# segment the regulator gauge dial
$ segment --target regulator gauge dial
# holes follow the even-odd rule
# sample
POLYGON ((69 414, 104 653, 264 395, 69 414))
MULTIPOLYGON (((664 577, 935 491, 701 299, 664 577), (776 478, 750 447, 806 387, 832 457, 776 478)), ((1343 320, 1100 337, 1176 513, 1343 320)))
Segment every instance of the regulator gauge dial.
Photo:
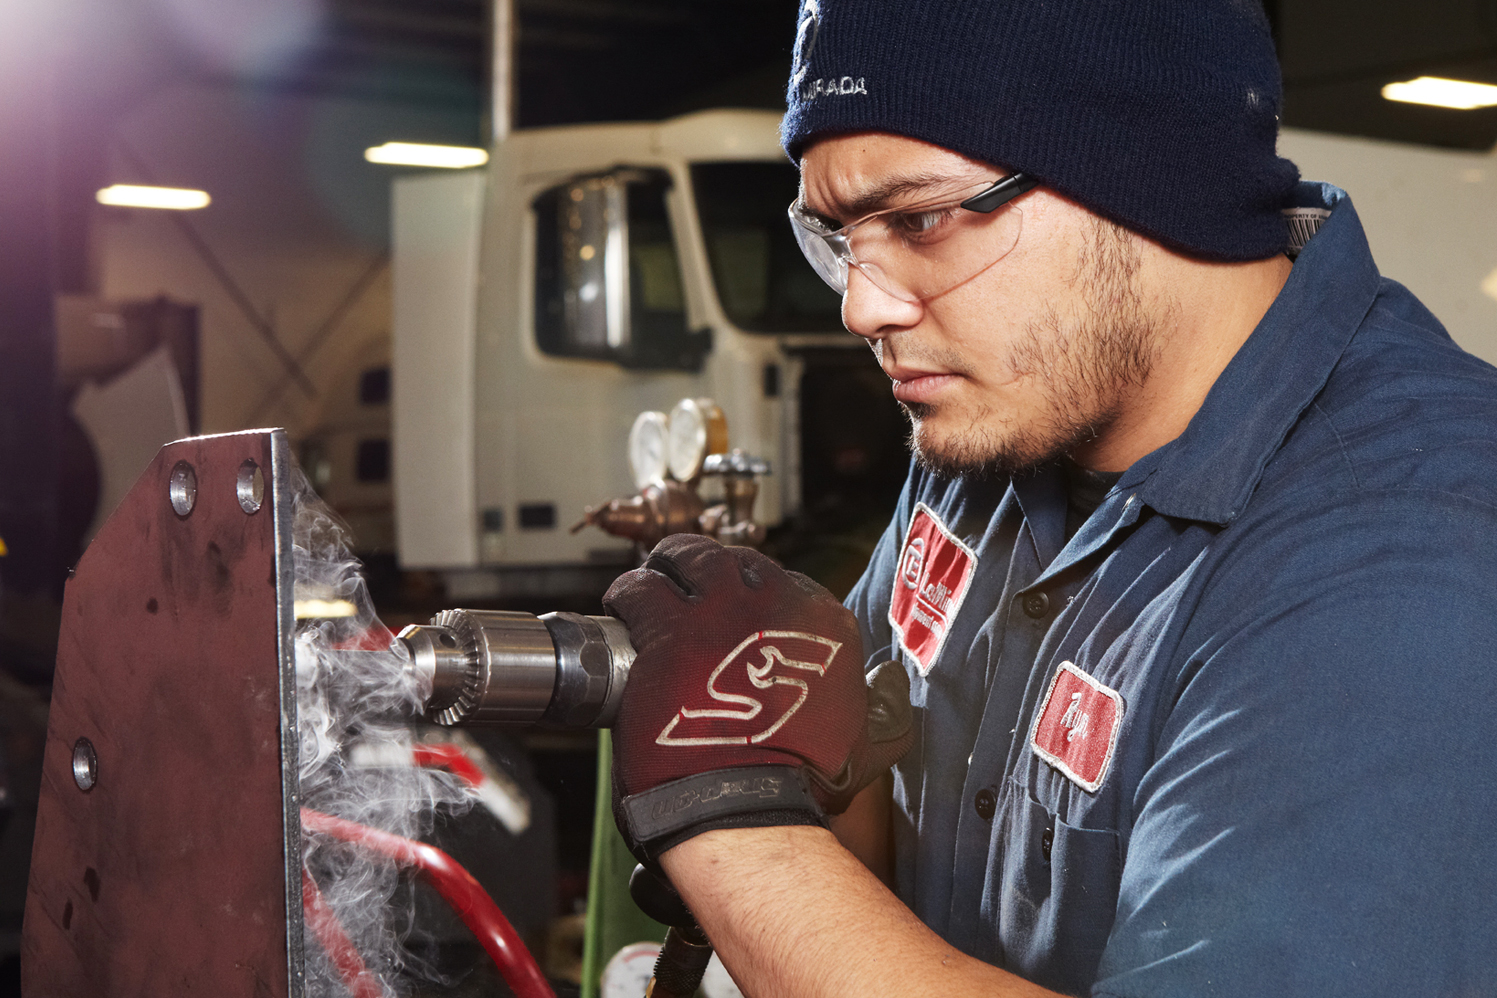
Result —
POLYGON ((661 943, 646 942, 626 945, 609 960, 601 976, 601 998, 637 998, 644 993, 653 973, 653 969, 661 947, 661 943))
MULTIPOLYGON (((637 998, 644 993, 651 978, 661 947, 661 943, 645 942, 626 945, 608 962, 601 976, 601 998, 637 998)), ((703 975, 699 991, 703 998, 745 998, 714 952, 703 975)))
POLYGON ((668 469, 669 441, 668 417, 664 413, 656 411, 646 411, 639 414, 632 427, 628 439, 628 458, 633 478, 637 487, 642 490, 649 485, 663 482, 668 469))
POLYGON ((678 481, 687 482, 697 477, 708 454, 726 452, 728 445, 727 423, 721 409, 710 399, 683 399, 673 410, 669 418, 669 470, 678 481))

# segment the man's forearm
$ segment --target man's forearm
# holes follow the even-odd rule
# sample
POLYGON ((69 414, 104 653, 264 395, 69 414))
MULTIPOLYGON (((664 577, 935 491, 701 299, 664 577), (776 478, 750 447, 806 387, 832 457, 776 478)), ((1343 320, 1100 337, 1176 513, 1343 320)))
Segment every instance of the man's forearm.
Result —
POLYGON ((826 830, 807 825, 769 828, 718 830, 699 835, 664 853, 661 864, 698 919, 737 982, 751 998, 843 998, 847 996, 983 996, 987 998, 1037 998, 1055 993, 958 952, 919 921, 879 880, 826 830))
POLYGON ((856 796, 843 814, 830 816, 830 827, 837 840, 879 879, 887 886, 893 887, 893 866, 891 832, 891 778, 886 772, 856 796))

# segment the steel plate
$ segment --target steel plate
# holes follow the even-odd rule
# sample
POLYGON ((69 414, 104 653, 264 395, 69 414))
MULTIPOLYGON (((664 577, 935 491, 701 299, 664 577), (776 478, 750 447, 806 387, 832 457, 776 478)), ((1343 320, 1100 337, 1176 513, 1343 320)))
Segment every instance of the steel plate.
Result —
POLYGON ((118 996, 301 996, 301 901, 299 824, 296 820, 295 700, 287 442, 283 431, 268 430, 184 440, 165 446, 90 545, 67 586, 24 928, 21 978, 27 998, 118 996), (259 506, 240 477, 250 461, 262 471, 264 486, 259 506))

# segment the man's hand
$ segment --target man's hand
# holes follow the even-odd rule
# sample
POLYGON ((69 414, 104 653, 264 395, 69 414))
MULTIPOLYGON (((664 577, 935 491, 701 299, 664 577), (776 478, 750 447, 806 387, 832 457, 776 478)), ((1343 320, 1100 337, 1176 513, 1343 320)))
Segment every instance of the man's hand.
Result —
POLYGON ((907 677, 897 666, 881 667, 872 692, 864 679, 859 632, 853 615, 816 583, 747 548, 725 548, 708 538, 677 534, 658 545, 643 568, 622 576, 605 595, 604 608, 627 624, 636 653, 615 729, 615 816, 633 851, 650 861, 674 845, 710 829, 824 823, 823 813, 840 813, 859 790, 900 757, 910 745, 907 677))

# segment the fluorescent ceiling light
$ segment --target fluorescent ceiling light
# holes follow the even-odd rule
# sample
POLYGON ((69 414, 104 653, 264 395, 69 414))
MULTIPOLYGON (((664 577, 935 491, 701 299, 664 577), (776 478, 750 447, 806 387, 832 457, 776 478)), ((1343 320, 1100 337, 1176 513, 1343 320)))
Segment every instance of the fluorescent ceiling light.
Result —
POLYGON ((1422 76, 1413 80, 1391 83, 1383 87, 1381 92, 1383 97, 1390 100, 1458 109, 1472 109, 1497 105, 1497 86, 1481 83, 1443 78, 1422 76))
POLYGON ((488 152, 481 148, 397 142, 387 142, 382 145, 366 149, 364 154, 367 161, 378 164, 461 169, 484 165, 488 160, 488 152))
POLYGON ((207 192, 199 190, 137 185, 116 184, 96 192, 96 200, 102 204, 114 206, 182 210, 200 209, 210 204, 211 199, 207 192))

